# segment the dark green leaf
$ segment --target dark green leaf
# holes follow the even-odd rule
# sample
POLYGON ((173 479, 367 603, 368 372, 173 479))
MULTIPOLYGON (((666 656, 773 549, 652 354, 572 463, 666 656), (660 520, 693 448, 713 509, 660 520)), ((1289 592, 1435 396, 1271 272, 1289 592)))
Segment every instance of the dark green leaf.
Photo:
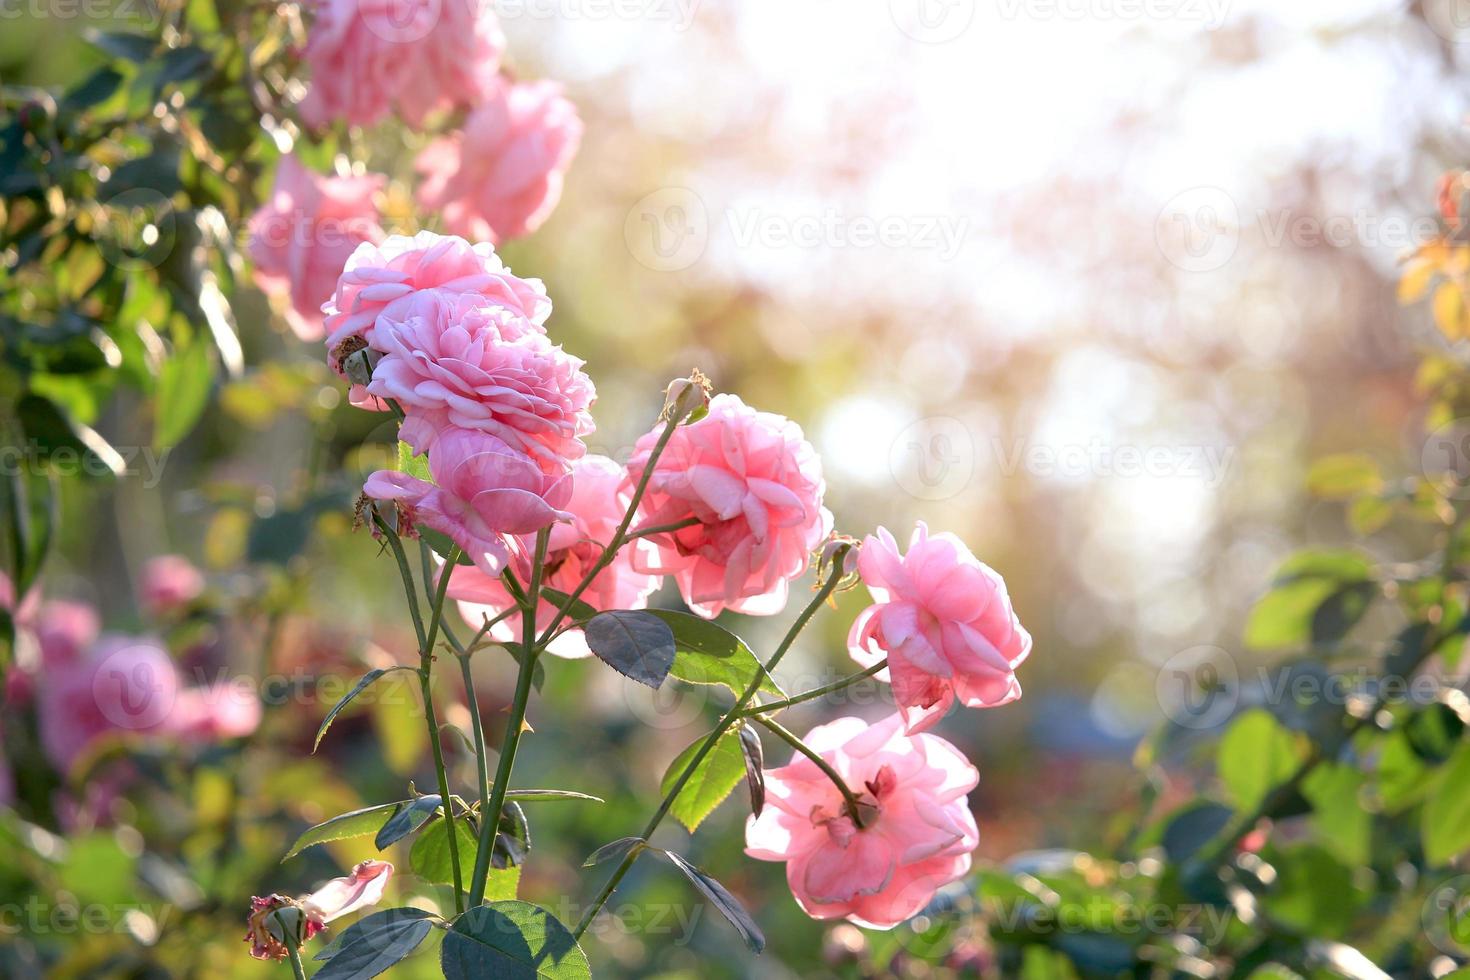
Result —
POLYGON ((662 619, 646 611, 619 610, 599 613, 585 625, 586 644, 600 659, 631 679, 657 690, 668 675, 674 662, 676 649, 672 631, 662 619))
POLYGON ((646 842, 643 838, 630 836, 613 841, 600 847, 585 859, 581 867, 590 868, 614 858, 621 858, 628 852, 635 849, 641 850, 646 846, 646 842))
POLYGON ((411 954, 432 930, 431 913, 417 908, 405 907, 379 911, 367 916, 350 926, 314 958, 327 961, 314 975, 319 980, 367 980, 384 972, 411 954))
POLYGON ((1415 712, 1405 722, 1403 730, 1410 746, 1419 757, 1432 764, 1438 765, 1448 760, 1460 742, 1466 726, 1460 716, 1446 704, 1435 703, 1415 712))
POLYGON ((93 429, 70 418, 50 400, 35 394, 22 396, 16 407, 26 435, 42 458, 79 468, 82 474, 92 476, 121 476, 126 470, 126 463, 113 447, 93 429))
POLYGON ((282 860, 287 860, 312 845, 373 834, 377 833, 398 808, 407 805, 405 801, 369 807, 341 814, 310 828, 301 834, 282 860))
POLYGON ((437 795, 429 795, 414 799, 406 804, 402 804, 389 820, 382 826, 375 838, 375 845, 380 852, 399 840, 415 831, 436 814, 442 799, 437 795))
POLYGON ((459 918, 445 936, 441 951, 441 967, 447 980, 590 980, 591 972, 586 957, 565 926, 544 909, 520 901, 501 901, 471 909, 459 918))
POLYGON ((48 556, 58 523, 59 508, 54 479, 46 474, 32 472, 28 467, 18 466, 0 478, 0 499, 6 519, 4 528, 9 544, 9 571, 17 598, 24 596, 35 582, 48 556))
POLYGON ((750 796, 752 812, 757 816, 761 815, 765 800, 765 785, 763 765, 763 747, 757 732, 750 725, 742 725, 738 732, 740 746, 745 764, 747 785, 750 796))
POLYGON ((82 33, 86 40, 95 47, 107 54, 140 64, 150 59, 156 47, 156 41, 152 37, 140 34, 120 32, 105 32, 94 29, 87 29, 82 33))
POLYGON ((723 685, 737 695, 742 694, 757 677, 762 677, 760 691, 774 698, 784 698, 785 694, 764 669, 757 657, 739 637, 715 623, 687 613, 667 610, 648 610, 649 614, 660 619, 669 626, 674 638, 676 655, 669 673, 677 679, 689 683, 708 685, 723 685))
POLYGON ((373 669, 363 676, 353 688, 332 707, 322 722, 315 737, 312 751, 315 752, 327 730, 341 711, 375 681, 387 674, 402 670, 413 670, 413 668, 401 665, 388 668, 373 669))
POLYGON ((1341 587, 1326 597, 1313 613, 1310 632, 1311 642, 1315 644, 1331 644, 1340 641, 1367 612, 1380 591, 1374 582, 1358 582, 1341 587))
POLYGON ((716 880, 675 853, 667 851, 660 851, 693 882, 696 887, 735 927, 750 948, 758 954, 765 948, 765 939, 761 931, 742 904, 716 880))
POLYGON ((542 587, 541 596, 557 608, 566 610, 569 617, 575 622, 584 623, 597 615, 597 610, 585 602, 579 599, 566 608, 571 596, 557 590, 542 587))
POLYGON ((528 822, 523 810, 517 803, 508 801, 504 805, 491 856, 492 867, 503 870, 521 865, 529 854, 532 842, 528 822))
POLYGON ((75 112, 81 112, 107 100, 116 92, 124 77, 110 66, 104 66, 95 71, 86 79, 66 93, 61 102, 62 109, 75 112))
MULTIPOLYGON (((745 762, 738 738, 728 731, 708 753, 675 798, 670 813, 692 833, 712 811, 728 797, 745 774, 745 762)), ((671 792, 678 779, 697 754, 706 739, 701 737, 685 749, 670 765, 661 782, 661 792, 666 795, 671 792)))

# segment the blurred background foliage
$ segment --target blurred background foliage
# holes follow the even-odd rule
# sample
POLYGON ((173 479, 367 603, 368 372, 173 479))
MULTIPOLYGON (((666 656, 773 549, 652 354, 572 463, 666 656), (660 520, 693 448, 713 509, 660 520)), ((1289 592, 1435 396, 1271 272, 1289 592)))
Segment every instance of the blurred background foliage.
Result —
MULTIPOLYGON (((590 953, 603 976, 1158 975, 1444 976, 1464 959, 1454 861, 1470 833, 1461 640, 1463 538, 1453 486, 1466 397, 1461 327, 1451 299, 1399 305, 1400 262, 1448 228, 1432 216, 1436 178, 1466 160, 1467 49, 1448 2, 1228 3, 1222 20, 1047 17, 965 4, 972 20, 942 44, 905 25, 903 4, 667 2, 624 17, 514 5, 503 14, 518 74, 562 78, 588 129, 560 207, 542 231, 501 250, 515 272, 548 282, 552 336, 587 361, 600 392, 593 449, 623 459, 657 412, 662 384, 696 365, 754 405, 799 419, 823 455, 840 531, 926 522, 961 535, 1002 574, 1036 643, 1018 706, 953 718, 941 730, 979 764, 980 871, 912 926, 879 935, 800 916, 777 870, 742 858, 738 793, 682 848, 747 902, 771 940, 759 960, 663 866, 643 862, 612 902, 622 924, 594 930, 590 953), (1283 679, 1376 676, 1386 656, 1390 673, 1428 662, 1435 678, 1426 698, 1300 703, 1278 693, 1283 679), (854 221, 901 218, 898 244, 861 244, 854 221), (1147 472, 1126 468, 1118 451, 1163 453, 1147 472), (1132 931, 1118 923, 1150 911, 1168 921, 1132 931)), ((308 754, 319 717, 361 670, 413 657, 394 575, 367 534, 351 533, 350 503, 366 473, 393 459, 392 426, 347 406, 317 349, 294 340, 251 284, 240 252, 244 224, 292 137, 292 58, 304 35, 295 7, 221 0, 7 6, 0 36, 1 346, 5 437, 35 463, 6 478, 11 577, 96 605, 113 629, 146 625, 133 596, 140 564, 160 552, 183 552, 209 572, 211 592, 167 638, 183 662, 266 679, 266 721, 254 737, 221 747, 125 747, 144 780, 105 813, 67 822, 40 774, 4 821, 3 904, 111 908, 105 929, 23 928, 0 948, 0 972, 15 976, 266 976, 239 941, 249 895, 302 890, 375 852, 367 840, 338 841, 277 864, 304 826, 431 782, 412 689, 389 687, 341 719, 319 755, 308 754)), ((552 908, 590 897, 581 857, 642 823, 664 765, 714 717, 713 693, 680 689, 652 698, 596 665, 554 663, 533 712, 520 773, 605 798, 606 805, 537 807, 521 896, 552 908)), ((338 163, 390 173, 389 218, 412 231, 410 159, 419 139, 388 126, 323 134, 297 149, 325 171, 338 163)), ((846 674, 845 632, 862 599, 850 593, 804 637, 780 675, 793 691, 846 674)), ((860 687, 787 723, 798 730, 842 712, 884 713, 886 692, 860 687)), ((487 719, 510 697, 511 664, 478 657, 487 719)), ((732 629, 768 642, 783 623, 730 616, 732 629)), ((444 678, 442 718, 466 726, 459 686, 444 678)), ((407 875, 394 886, 405 903, 443 899, 407 875)), ((452 737, 445 747, 466 782, 473 757, 452 737)), ((27 744, 7 720, 6 754, 23 763, 27 744)), ((426 954, 399 973, 434 975, 426 954)))

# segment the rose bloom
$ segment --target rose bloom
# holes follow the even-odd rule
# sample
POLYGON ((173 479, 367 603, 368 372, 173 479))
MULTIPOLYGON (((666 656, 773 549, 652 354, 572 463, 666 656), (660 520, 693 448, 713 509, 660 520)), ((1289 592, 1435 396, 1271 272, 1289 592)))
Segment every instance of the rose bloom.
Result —
POLYGON ((787 881, 800 907, 816 919, 846 918, 865 927, 888 929, 921 912, 939 888, 967 874, 979 835, 965 795, 978 784, 978 772, 953 745, 935 735, 904 736, 901 719, 895 715, 873 725, 848 716, 814 729, 805 739, 858 795, 863 826, 859 829, 848 813, 843 795, 813 761, 797 753, 789 765, 765 772, 766 804, 760 815, 747 818, 746 853, 755 859, 787 862, 787 881))
MULTIPOLYGON (((548 543, 543 585, 570 594, 602 554, 606 544, 611 541, 631 499, 623 483, 625 470, 611 459, 590 454, 571 464, 572 494, 567 507, 573 521, 553 525, 548 543)), ((649 546, 640 539, 622 548, 609 566, 598 575, 580 598, 597 610, 642 609, 661 581, 657 576, 640 573, 633 567, 632 554, 649 546)), ((498 577, 489 576, 475 566, 454 566, 446 595, 458 601, 460 611, 469 627, 479 630, 486 620, 516 605, 498 577)), ((569 630, 550 642, 548 651, 567 658, 590 656, 582 630, 569 630)), ((518 612, 495 624, 486 635, 499 643, 521 639, 521 618, 518 612)), ((538 609, 537 622, 543 629, 555 615, 555 607, 543 599, 538 609)), ((534 537, 521 540, 517 553, 523 557, 534 554, 534 537)), ((529 568, 523 570, 522 581, 528 577, 529 568)))
POLYGON ((203 593, 205 586, 204 575, 190 562, 180 555, 165 555, 153 558, 145 564, 142 572, 141 599, 144 606, 155 617, 169 614, 191 603, 203 593))
POLYGON ((562 96, 560 86, 550 82, 515 83, 501 77, 493 93, 469 114, 462 133, 433 141, 419 156, 415 165, 424 179, 417 194, 422 208, 441 211, 448 229, 470 238, 499 242, 533 232, 546 220, 560 198, 564 177, 578 148, 583 128, 574 106, 562 96))
POLYGON ((386 180, 380 175, 324 177, 306 168, 293 154, 281 158, 270 200, 250 217, 248 250, 254 266, 255 282, 268 294, 281 301, 288 324, 300 339, 310 342, 324 337, 322 305, 331 297, 347 260, 361 243, 380 241, 384 235, 375 198, 386 180))
POLYGON ((167 733, 181 685, 175 665, 165 650, 153 639, 114 635, 102 637, 85 658, 59 670, 47 672, 38 678, 37 706, 41 746, 50 760, 60 771, 66 771, 94 740, 110 734, 155 735, 167 733))
POLYGON ((304 942, 323 930, 327 922, 380 902, 393 872, 393 865, 387 862, 369 860, 356 865, 348 876, 331 879, 315 892, 296 900, 279 894, 262 897, 253 897, 245 940, 252 944, 251 955, 260 959, 284 959, 288 954, 279 921, 272 921, 272 913, 287 907, 298 909, 301 914, 301 927, 297 942, 304 942))
MULTIPOLYGON (((699 615, 712 618, 726 608, 746 614, 771 615, 785 607, 790 581, 805 573, 812 552, 832 530, 832 514, 821 504, 825 488, 819 457, 796 423, 774 414, 754 411, 734 395, 722 394, 711 399, 707 415, 696 423, 678 426, 658 462, 641 505, 641 527, 695 520, 693 526, 647 538, 655 549, 635 556, 634 565, 641 573, 673 575, 688 606, 699 615)), ((628 486, 634 486, 646 468, 659 431, 640 437, 629 465, 628 486)))
POLYGON ((379 317, 374 330, 375 342, 384 352, 366 389, 371 396, 397 401, 414 424, 405 426, 401 437, 421 453, 431 450, 435 433, 448 427, 481 430, 534 457, 551 471, 586 452, 581 438, 595 429, 589 410, 596 393, 579 360, 537 333, 520 332, 520 318, 511 310, 475 294, 427 290, 413 294, 379 317))
MULTIPOLYGON (((495 319, 501 340, 512 341, 526 334, 542 334, 552 307, 540 280, 518 278, 501 262, 490 243, 471 244, 461 238, 420 231, 415 237, 390 236, 379 244, 363 244, 349 257, 333 295, 324 308, 330 367, 343 375, 341 360, 352 351, 366 347, 383 353, 376 334, 377 321, 402 322, 416 292, 432 289, 451 294, 474 294, 486 300, 484 306, 502 309, 495 319)), ((352 404, 387 410, 359 386, 353 386, 352 404)))
POLYGON ((453 106, 478 104, 493 94, 505 41, 490 0, 318 0, 303 57, 310 74, 309 88, 300 108, 309 125, 320 129, 338 119, 353 125, 370 126, 393 111, 413 128, 421 128, 429 113, 453 106))
POLYGON ((935 724, 956 700, 968 707, 993 707, 1019 699, 1022 690, 1013 672, 1030 652, 1031 638, 1014 613, 1003 578, 975 557, 960 539, 949 533, 931 535, 921 521, 914 531, 907 555, 902 555, 891 533, 881 527, 864 541, 858 561, 860 575, 876 601, 856 618, 848 638, 852 657, 868 668, 887 658, 888 666, 879 677, 889 680, 909 732, 923 731, 935 724))
POLYGON ((398 502, 409 525, 421 523, 448 536, 486 575, 497 576, 511 556, 504 537, 534 533, 554 522, 572 518, 564 509, 572 494, 572 481, 567 474, 548 474, 529 457, 495 437, 477 430, 449 428, 437 435, 428 462, 433 484, 397 471, 377 471, 370 476, 363 490, 368 497, 398 502))

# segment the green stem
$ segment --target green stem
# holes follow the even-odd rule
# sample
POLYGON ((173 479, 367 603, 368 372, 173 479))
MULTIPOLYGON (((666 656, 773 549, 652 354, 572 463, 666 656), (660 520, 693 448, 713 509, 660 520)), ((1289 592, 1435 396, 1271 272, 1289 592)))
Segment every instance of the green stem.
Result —
POLYGON ((858 829, 863 829, 864 825, 860 802, 841 776, 820 754, 811 748, 799 737, 772 719, 758 716, 753 718, 755 722, 775 734, 798 752, 814 763, 830 780, 843 796, 849 815, 858 829))
POLYGON ((752 706, 743 711, 741 716, 754 718, 758 716, 781 711, 799 704, 805 703, 845 689, 863 680, 874 676, 889 665, 885 659, 866 670, 850 675, 830 684, 785 699, 752 706))
MULTIPOLYGON (((764 667, 706 738, 663 799, 639 837, 646 841, 650 839, 672 807, 675 800, 709 754, 758 692, 767 675, 772 672, 789 650, 806 625, 836 588, 843 575, 843 555, 839 553, 832 562, 832 572, 794 622, 764 667)), ((641 848, 628 852, 573 931, 574 939, 580 939, 639 856, 641 848)))
POLYGON ((539 642, 542 647, 548 642, 571 608, 592 583, 598 574, 611 564, 620 549, 628 538, 628 532, 658 462, 680 421, 676 418, 670 418, 667 422, 645 464, 626 511, 616 532, 597 561, 582 579, 556 614, 541 636, 539 642))
POLYGON ((696 517, 691 517, 684 520, 641 528, 626 535, 625 542, 663 533, 668 533, 699 524, 700 520, 696 517))
POLYGON ((523 650, 514 698, 503 741, 495 779, 487 804, 482 807, 479 840, 469 902, 471 909, 482 904, 487 883, 492 852, 508 789, 534 677, 537 655, 535 614, 550 531, 547 527, 538 534, 530 582, 523 611, 523 650))
POLYGON ((422 646, 426 638, 417 596, 412 583, 412 576, 406 556, 397 532, 384 521, 374 512, 372 516, 373 521, 390 547, 394 554, 405 590, 410 613, 420 645, 422 646))
POLYGON ((299 945, 293 936, 287 935, 284 940, 288 951, 288 957, 296 980, 307 980, 299 949, 299 945))
POLYGON ((459 913, 464 911, 464 888, 459 860, 458 841, 454 826, 453 804, 433 700, 432 679, 433 650, 440 627, 451 569, 458 557, 459 549, 453 546, 441 572, 432 607, 430 625, 421 653, 419 672, 427 726, 444 813, 448 838, 456 908, 459 913))

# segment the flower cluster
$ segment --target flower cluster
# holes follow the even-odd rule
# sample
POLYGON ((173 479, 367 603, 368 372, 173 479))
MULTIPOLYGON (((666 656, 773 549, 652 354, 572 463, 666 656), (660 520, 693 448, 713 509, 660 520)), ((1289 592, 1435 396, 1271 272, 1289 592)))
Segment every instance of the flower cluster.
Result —
MULTIPOLYGON (((461 129, 431 139, 416 161, 418 203, 427 211, 440 211, 445 226, 459 235, 495 243, 533 233, 553 212, 581 138, 582 122, 556 82, 515 82, 500 72, 505 41, 490 0, 322 0, 312 6, 314 19, 303 58, 311 77, 300 109, 307 123, 318 130, 338 121, 353 126, 373 125, 392 113, 420 130, 441 110, 469 109, 461 129)), ((292 152, 281 159, 270 199, 249 221, 249 247, 256 283, 276 301, 288 325, 304 341, 322 337, 322 310, 344 265, 360 243, 380 243, 385 236, 379 200, 389 181, 384 175, 358 171, 330 177, 315 173, 292 152)))
MULTIPOLYGON (((261 721, 261 705, 255 694, 223 681, 191 684, 163 642, 157 636, 102 633, 99 614, 88 604, 67 600, 43 600, 35 590, 16 601, 10 581, 0 575, 0 605, 11 615, 16 631, 16 665, 6 678, 4 709, 10 717, 34 716, 39 742, 48 762, 63 774, 74 770, 104 745, 120 739, 146 738, 198 744, 243 737, 254 731, 261 721)), ((140 604, 159 626, 182 614, 204 591, 203 576, 181 556, 165 556, 151 560, 143 569, 140 604)), ((0 752, 0 803, 14 796, 0 752)), ((113 773, 119 780, 93 782, 92 788, 112 791, 126 782, 126 773, 113 773)))

